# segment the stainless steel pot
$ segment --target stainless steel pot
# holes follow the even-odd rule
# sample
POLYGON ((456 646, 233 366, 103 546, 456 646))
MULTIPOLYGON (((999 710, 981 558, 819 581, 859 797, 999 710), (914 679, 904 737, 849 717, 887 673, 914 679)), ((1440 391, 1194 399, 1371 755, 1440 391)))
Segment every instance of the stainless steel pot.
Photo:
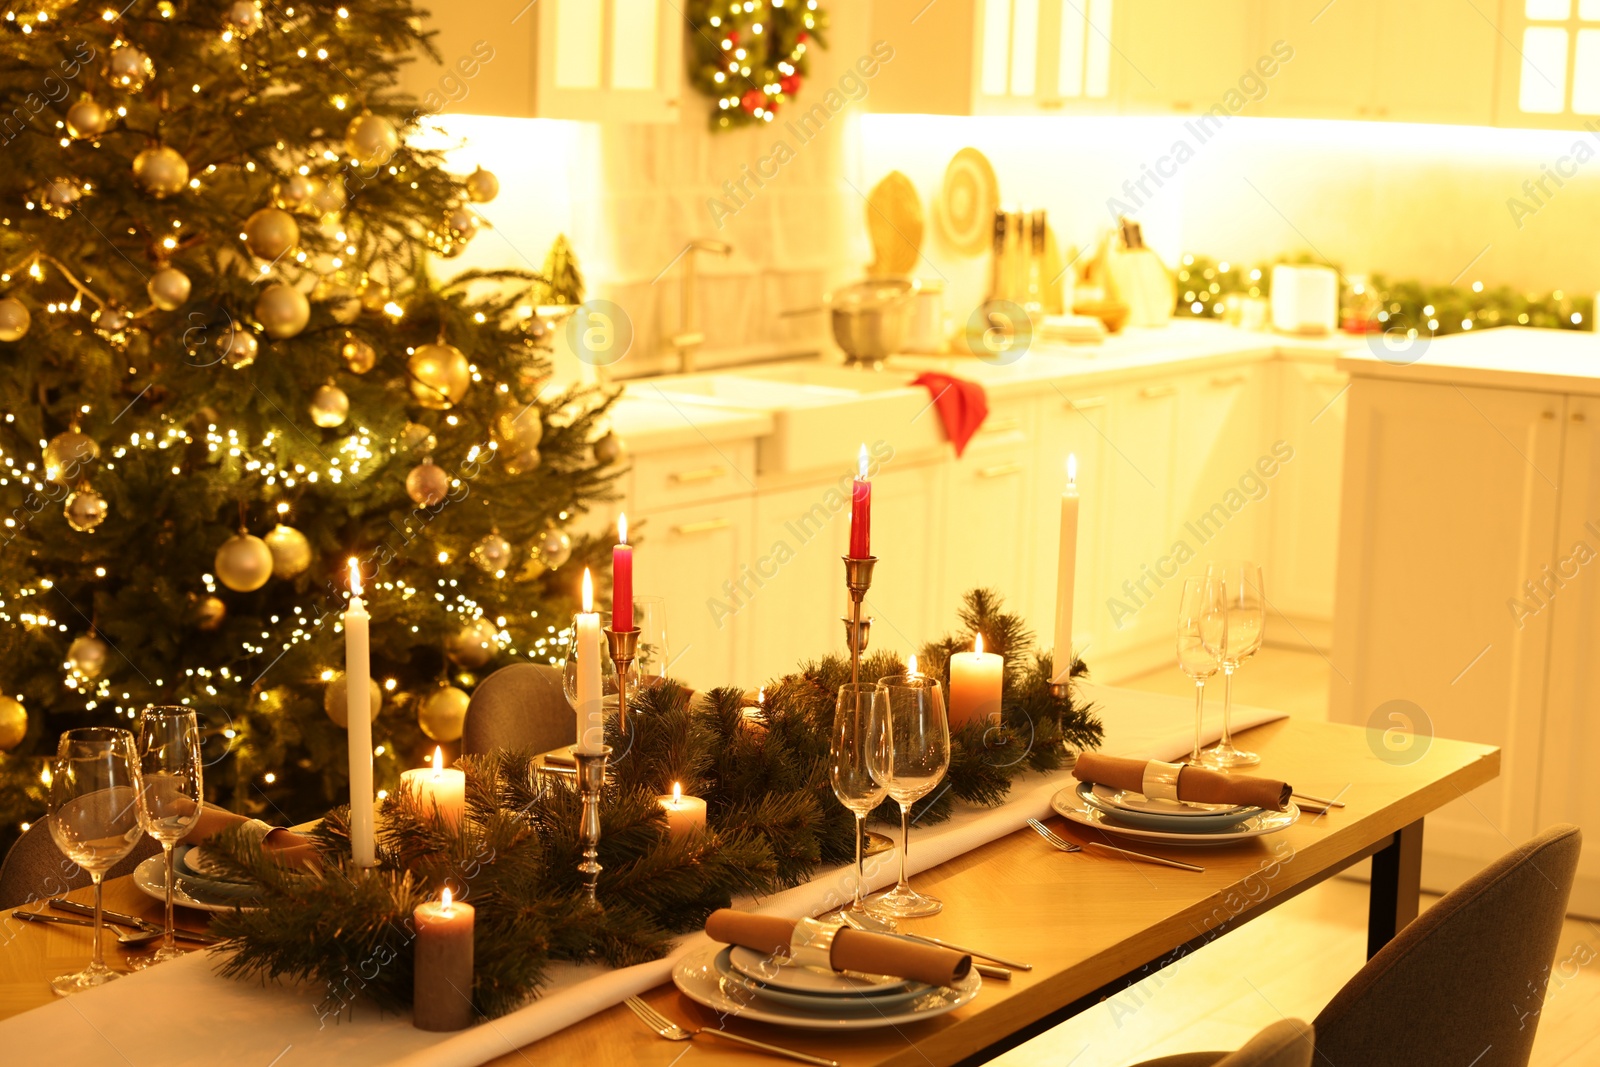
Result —
POLYGON ((908 279, 867 279, 836 290, 827 298, 835 340, 850 362, 876 362, 903 350, 914 308, 915 282, 908 279))

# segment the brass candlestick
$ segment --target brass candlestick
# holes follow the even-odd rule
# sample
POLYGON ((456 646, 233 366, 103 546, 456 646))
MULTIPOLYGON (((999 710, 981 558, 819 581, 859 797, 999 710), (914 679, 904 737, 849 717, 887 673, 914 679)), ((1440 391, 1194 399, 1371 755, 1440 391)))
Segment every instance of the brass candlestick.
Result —
POLYGON ((869 616, 863 618, 858 622, 850 616, 841 616, 841 621, 844 625, 847 646, 853 654, 865 651, 870 642, 870 635, 873 619, 869 616))
POLYGON ((580 839, 583 844, 583 861, 577 866, 585 879, 585 891, 589 904, 597 910, 600 906, 596 895, 597 879, 602 868, 597 859, 597 850, 601 832, 600 807, 601 793, 605 783, 607 762, 613 750, 610 746, 603 746, 598 752, 590 753, 575 750, 574 755, 577 765, 577 781, 582 803, 582 812, 580 822, 580 839))
POLYGON ((877 557, 872 556, 857 558, 846 556, 844 560, 846 572, 847 587, 851 601, 851 611, 847 637, 851 653, 851 684, 859 684, 859 669, 861 654, 866 643, 862 610, 863 599, 870 586, 877 557))
POLYGON ((610 654, 618 670, 618 684, 619 736, 628 738, 628 684, 632 665, 635 659, 640 630, 636 627, 628 630, 604 630, 608 642, 610 654))

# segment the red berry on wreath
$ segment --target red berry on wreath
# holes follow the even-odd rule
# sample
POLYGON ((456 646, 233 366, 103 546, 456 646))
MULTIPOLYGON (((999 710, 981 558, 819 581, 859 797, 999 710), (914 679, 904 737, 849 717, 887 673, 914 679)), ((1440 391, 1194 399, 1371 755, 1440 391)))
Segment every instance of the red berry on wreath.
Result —
POLYGON ((794 74, 783 77, 780 81, 780 86, 783 93, 787 95, 795 95, 799 90, 802 80, 798 74, 794 74))
POLYGON ((797 33, 796 38, 797 43, 806 43, 809 39, 809 33, 803 30, 797 33))
POLYGON ((744 93, 741 99, 741 107, 747 112, 752 113, 758 108, 763 106, 764 96, 760 90, 752 89, 744 93))
POLYGON ((726 34, 726 40, 735 45, 739 42, 739 32, 735 29, 729 29, 726 34))

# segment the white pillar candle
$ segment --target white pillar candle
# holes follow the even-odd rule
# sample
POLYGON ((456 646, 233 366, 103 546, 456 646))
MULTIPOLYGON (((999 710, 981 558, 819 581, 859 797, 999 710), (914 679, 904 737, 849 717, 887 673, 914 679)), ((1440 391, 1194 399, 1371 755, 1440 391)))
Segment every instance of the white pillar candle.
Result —
POLYGON ((409 789, 417 798, 425 811, 431 811, 436 805, 445 824, 452 827, 458 826, 465 811, 465 774, 463 770, 444 767, 442 763, 442 747, 436 747, 431 768, 414 769, 401 772, 402 788, 409 789))
POLYGON ((453 901, 450 889, 446 887, 439 902, 424 902, 413 911, 415 929, 413 1021, 415 1027, 427 1031, 451 1031, 464 1029, 474 1021, 473 994, 475 909, 470 905, 453 901))
POLYGON ((985 721, 998 725, 1001 710, 1003 658, 997 654, 984 652, 981 634, 976 637, 974 651, 970 653, 955 653, 950 660, 950 695, 948 717, 952 729, 973 721, 985 721))
POLYGON ((683 796, 680 783, 674 782, 672 794, 658 797, 658 801, 666 814, 669 837, 674 840, 705 829, 707 821, 707 804, 703 798, 683 796))
POLYGON ((375 866, 373 771, 373 750, 371 736, 369 618, 361 598, 362 586, 359 560, 351 557, 349 564, 351 596, 342 620, 345 637, 347 709, 348 770, 351 814, 350 827, 353 862, 359 866, 375 866))
POLYGON ((575 695, 577 722, 577 751, 596 755, 604 747, 604 724, 601 655, 601 627, 599 614, 593 611, 593 587, 590 572, 586 567, 583 579, 583 611, 576 616, 575 654, 577 658, 575 695))
POLYGON ((1072 634, 1079 509, 1079 495, 1076 482, 1077 465, 1075 455, 1067 456, 1067 485, 1061 499, 1057 597, 1056 602, 1052 682, 1065 684, 1069 679, 1073 658, 1072 634))

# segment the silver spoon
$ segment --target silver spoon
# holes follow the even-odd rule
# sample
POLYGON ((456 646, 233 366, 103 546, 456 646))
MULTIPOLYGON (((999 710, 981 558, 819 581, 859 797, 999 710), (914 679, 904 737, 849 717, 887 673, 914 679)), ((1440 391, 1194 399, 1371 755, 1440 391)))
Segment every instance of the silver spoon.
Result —
MULTIPOLYGON (((1033 965, 1001 959, 925 936, 899 931, 892 919, 844 910, 840 915, 845 924, 865 932, 895 935, 923 943, 945 948, 985 960, 991 960, 1024 970, 1031 970, 1033 965)), ((984 976, 1000 980, 1010 980, 1011 972, 1008 968, 975 961, 974 968, 984 976)))
MULTIPOLYGON (((114 933, 120 945, 125 949, 134 950, 146 947, 163 936, 164 931, 126 933, 113 925, 103 924, 104 929, 114 933)), ((78 926, 91 927, 95 926, 94 921, 50 915, 18 909, 10 913, 16 918, 31 922, 50 923, 78 926)))

